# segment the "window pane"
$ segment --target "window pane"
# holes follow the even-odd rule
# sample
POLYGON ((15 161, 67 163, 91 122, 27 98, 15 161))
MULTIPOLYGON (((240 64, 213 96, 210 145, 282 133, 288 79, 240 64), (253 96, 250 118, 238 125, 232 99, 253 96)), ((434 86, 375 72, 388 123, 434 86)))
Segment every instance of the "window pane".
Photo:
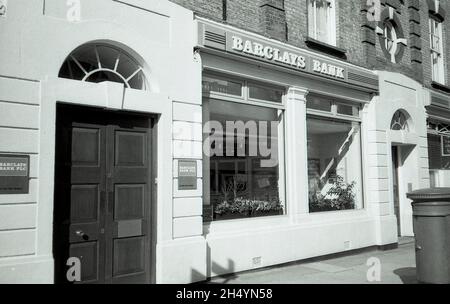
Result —
POLYGON ((266 88, 259 86, 251 84, 249 84, 249 96, 252 100, 253 99, 265 100, 270 101, 282 103, 283 92, 284 91, 271 88, 266 88))
POLYGON ((329 100, 323 98, 315 97, 309 97, 307 103, 307 108, 317 110, 329 112, 331 112, 332 106, 332 102, 329 100))
POLYGON ((316 14, 317 18, 316 25, 317 39, 324 42, 328 43, 330 42, 329 23, 330 22, 329 17, 329 5, 328 1, 324 1, 316 0, 316 14))
POLYGON ((242 87, 241 83, 229 80, 224 80, 209 76, 204 76, 202 81, 203 91, 204 92, 208 93, 213 92, 231 95, 238 96, 242 96, 242 87))
POLYGON ((315 10, 315 0, 311 0, 309 1, 308 10, 308 30, 309 36, 315 39, 317 39, 315 28, 316 29, 315 19, 316 21, 315 10))
POLYGON ((340 104, 337 104, 337 113, 339 114, 353 116, 359 116, 359 110, 357 106, 340 104))
POLYGON ((283 214, 284 210, 280 187, 279 158, 280 150, 278 129, 280 128, 279 113, 277 109, 246 105, 223 101, 205 101, 204 111, 208 112, 204 116, 209 118, 211 126, 211 132, 205 134, 206 139, 210 139, 210 151, 205 152, 204 161, 205 172, 209 172, 209 176, 205 176, 205 195, 204 216, 205 221, 223 220, 283 214))
POLYGON ((442 57, 442 23, 438 22, 431 17, 429 22, 430 28, 430 45, 431 49, 432 77, 433 81, 444 83, 444 65, 442 57))
POLYGON ((450 143, 450 135, 446 136, 447 135, 428 134, 428 145, 429 161, 431 184, 432 187, 450 187, 450 156, 448 156, 444 153, 446 149, 443 149, 443 144, 450 143), (441 138, 444 136, 445 139, 441 138))
POLYGON ((363 207, 362 188, 361 148, 360 127, 359 123, 332 120, 308 117, 307 119, 308 145, 308 168, 309 202, 310 212, 319 212, 358 209, 363 207))

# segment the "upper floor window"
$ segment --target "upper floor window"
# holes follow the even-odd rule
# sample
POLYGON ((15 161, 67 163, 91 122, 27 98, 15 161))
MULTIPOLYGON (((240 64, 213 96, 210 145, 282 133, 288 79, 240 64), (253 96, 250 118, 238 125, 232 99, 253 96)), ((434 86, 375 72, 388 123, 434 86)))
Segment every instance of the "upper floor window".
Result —
POLYGON ((331 45, 336 45, 336 33, 335 10, 335 0, 308 0, 308 33, 309 37, 331 45))
POLYGON ((431 52, 432 72, 432 80, 439 83, 443 84, 445 82, 444 75, 443 47, 442 23, 431 17, 430 17, 429 21, 430 35, 430 48, 431 52))

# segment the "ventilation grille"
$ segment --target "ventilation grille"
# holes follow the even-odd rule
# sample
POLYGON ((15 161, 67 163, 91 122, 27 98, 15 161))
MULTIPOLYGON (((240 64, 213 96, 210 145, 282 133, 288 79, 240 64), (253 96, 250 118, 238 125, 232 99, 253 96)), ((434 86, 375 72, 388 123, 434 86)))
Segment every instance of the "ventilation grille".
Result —
POLYGON ((352 72, 348 72, 348 80, 351 81, 366 84, 371 86, 378 87, 378 80, 377 78, 373 78, 358 74, 352 72))
POLYGON ((205 31, 205 41, 206 41, 223 45, 227 44, 226 43, 226 36, 209 31, 205 31))

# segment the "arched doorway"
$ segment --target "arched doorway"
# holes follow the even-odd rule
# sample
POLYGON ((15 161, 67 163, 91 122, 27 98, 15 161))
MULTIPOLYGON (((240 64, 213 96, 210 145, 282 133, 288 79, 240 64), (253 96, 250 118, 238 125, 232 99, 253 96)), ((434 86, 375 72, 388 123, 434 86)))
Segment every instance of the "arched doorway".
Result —
MULTIPOLYGON (((152 138, 153 120, 151 116, 129 112, 113 111, 85 106, 57 104, 56 113, 54 216, 54 237, 55 281, 61 283, 149 283, 151 278, 151 269, 152 203, 152 138)), ((87 44, 77 49, 68 56, 59 73, 59 77, 85 82, 98 83, 107 81, 123 84, 125 89, 147 90, 147 81, 142 67, 137 60, 124 51, 112 46, 101 44, 87 44)))
POLYGON ((411 142, 410 134, 414 131, 412 119, 409 114, 403 110, 397 110, 392 117, 390 127, 391 149, 392 171, 392 182, 391 180, 393 199, 393 206, 397 221, 397 226, 398 236, 403 236, 405 233, 405 223, 403 223, 404 211, 403 213, 406 203, 406 193, 412 191, 412 183, 409 182, 407 177, 409 168, 408 167, 409 162, 411 162, 411 154, 415 147, 415 143, 411 142))

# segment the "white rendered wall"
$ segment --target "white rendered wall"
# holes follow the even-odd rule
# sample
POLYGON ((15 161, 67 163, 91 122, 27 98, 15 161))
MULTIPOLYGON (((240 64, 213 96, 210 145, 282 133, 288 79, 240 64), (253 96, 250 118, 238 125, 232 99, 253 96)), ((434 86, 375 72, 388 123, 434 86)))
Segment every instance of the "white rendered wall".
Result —
MULTIPOLYGON (((183 141, 185 135, 174 131, 186 122, 202 123, 189 110, 201 104, 201 67, 193 55, 195 37, 193 13, 166 0, 95 0, 81 0, 80 21, 70 22, 67 18, 69 7, 64 0, 17 0, 8 2, 7 15, 0 20, 0 153, 22 153, 31 155, 31 170, 30 191, 29 195, 0 195, 0 282, 53 283, 53 258, 52 253, 54 128, 56 101, 62 102, 158 114, 157 135, 158 178, 157 209, 156 282, 163 282, 188 282, 205 279, 206 269, 206 250, 204 238, 191 238, 203 232, 198 211, 201 207, 201 195, 182 201, 191 194, 174 193, 174 158, 178 155, 177 140, 183 141), (127 90, 114 83, 91 84, 57 78, 60 67, 68 55, 79 46, 92 42, 103 42, 122 48, 136 58, 143 66, 150 85, 150 92, 127 90), (190 217, 188 230, 177 224, 177 218, 190 217), (192 258, 186 259, 183 249, 187 243, 192 258), (175 118, 183 123, 173 124, 175 118), (191 269, 197 269, 193 275, 191 269), (174 195, 181 199, 174 200, 174 195)), ((198 155, 183 155, 183 157, 198 157, 198 155)))
POLYGON ((370 209, 376 217, 378 234, 377 239, 378 244, 392 243, 397 237, 397 224, 394 209, 393 175, 391 145, 399 146, 401 166, 399 170, 399 181, 401 224, 401 233, 405 236, 412 236, 412 212, 411 201, 406 198, 406 194, 410 189, 415 190, 429 186, 427 138, 425 107, 429 101, 422 85, 400 74, 388 72, 378 72, 380 79, 380 96, 367 106, 368 126, 369 185, 370 209), (392 116, 399 110, 404 110, 411 118, 409 132, 401 131, 390 131, 392 116))

